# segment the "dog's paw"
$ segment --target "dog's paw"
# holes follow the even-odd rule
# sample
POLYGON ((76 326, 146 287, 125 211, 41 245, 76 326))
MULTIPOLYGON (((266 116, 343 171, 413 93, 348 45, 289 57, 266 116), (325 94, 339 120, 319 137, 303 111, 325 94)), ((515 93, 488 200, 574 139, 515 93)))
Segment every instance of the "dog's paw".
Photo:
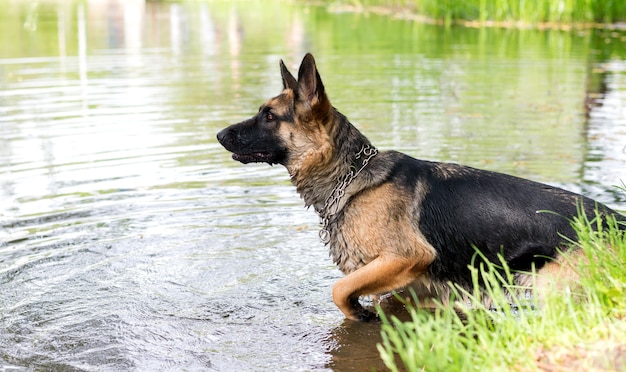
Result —
POLYGON ((363 322, 380 322, 380 318, 377 313, 361 308, 360 310, 355 313, 355 315, 358 321, 363 322))

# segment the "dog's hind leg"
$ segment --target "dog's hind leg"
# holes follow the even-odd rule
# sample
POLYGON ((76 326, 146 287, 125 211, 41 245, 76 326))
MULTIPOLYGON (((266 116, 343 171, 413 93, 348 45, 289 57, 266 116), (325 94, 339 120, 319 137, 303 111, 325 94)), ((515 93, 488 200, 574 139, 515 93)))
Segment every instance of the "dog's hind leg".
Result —
POLYGON ((360 295, 379 294, 404 287, 426 272, 427 265, 420 259, 388 255, 378 257, 366 265, 354 271, 338 281, 334 286, 332 292, 333 301, 346 317, 353 320, 366 321, 376 319, 376 315, 363 308, 358 300, 360 295))

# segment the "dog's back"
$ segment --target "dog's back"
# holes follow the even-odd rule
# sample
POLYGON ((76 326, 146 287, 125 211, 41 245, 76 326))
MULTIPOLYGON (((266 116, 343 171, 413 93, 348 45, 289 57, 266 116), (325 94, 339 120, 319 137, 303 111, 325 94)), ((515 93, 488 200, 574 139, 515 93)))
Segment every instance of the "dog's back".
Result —
POLYGON ((476 247, 490 262, 499 263, 498 254, 502 255, 512 270, 529 271, 533 266, 538 269, 557 256, 560 250, 566 250, 577 238, 571 222, 582 212, 590 220, 596 219, 596 211, 602 219, 611 214, 621 221, 626 221, 626 218, 602 204, 583 196, 558 188, 516 177, 454 164, 425 162, 399 153, 397 177, 402 182, 409 183, 409 179, 403 174, 410 173, 417 175, 412 181, 416 190, 423 194, 419 209, 415 211, 419 216, 419 230, 437 251, 437 257, 430 266, 429 273, 434 279, 468 285, 472 282, 467 268, 476 253, 467 247, 476 247))

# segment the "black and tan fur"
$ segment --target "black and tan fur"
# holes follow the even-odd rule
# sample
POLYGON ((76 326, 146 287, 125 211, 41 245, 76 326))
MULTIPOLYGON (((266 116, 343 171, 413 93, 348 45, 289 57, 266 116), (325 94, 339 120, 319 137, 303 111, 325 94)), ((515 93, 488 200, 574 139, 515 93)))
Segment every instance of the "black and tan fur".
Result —
MULTIPOLYGON (((454 164, 423 161, 395 151, 383 151, 374 156, 347 188, 338 202, 337 211, 330 219, 328 227, 330 234, 329 246, 333 260, 346 275, 335 284, 332 291, 333 300, 347 318, 366 321, 374 316, 357 301, 361 295, 380 294, 415 284, 434 296, 449 282, 468 287, 471 283, 469 268, 477 247, 488 260, 497 262, 497 255, 501 253, 512 269, 525 271, 535 267, 553 273, 559 272, 558 253, 567 247, 565 240, 577 238, 569 223, 581 204, 591 218, 596 208, 606 214, 613 214, 624 220, 623 216, 588 198, 558 188, 507 175, 454 164)), ((297 79, 280 63, 284 91, 261 106, 258 113, 248 120, 229 126, 218 133, 217 139, 240 163, 262 162, 285 165, 303 201, 320 213, 339 180, 354 168, 362 168, 362 161, 354 156, 371 142, 332 106, 326 94, 312 55, 307 54, 302 61, 297 79)))

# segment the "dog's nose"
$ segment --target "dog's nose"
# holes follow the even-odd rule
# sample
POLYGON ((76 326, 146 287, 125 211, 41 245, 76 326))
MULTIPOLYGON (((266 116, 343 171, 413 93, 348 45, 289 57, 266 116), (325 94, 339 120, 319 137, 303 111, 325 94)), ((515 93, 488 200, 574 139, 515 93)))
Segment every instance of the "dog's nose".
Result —
POLYGON ((227 129, 229 128, 227 128, 220 130, 217 134, 217 139, 222 145, 223 143, 223 141, 227 133, 227 129))

